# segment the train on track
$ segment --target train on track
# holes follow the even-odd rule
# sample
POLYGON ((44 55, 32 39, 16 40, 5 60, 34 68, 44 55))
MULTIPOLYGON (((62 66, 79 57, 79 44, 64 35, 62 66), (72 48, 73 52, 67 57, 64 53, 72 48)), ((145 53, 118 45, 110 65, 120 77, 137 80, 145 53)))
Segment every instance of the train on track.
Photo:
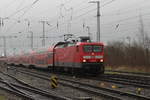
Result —
POLYGON ((8 57, 6 58, 6 62, 7 64, 16 65, 20 65, 26 67, 31 67, 46 68, 54 71, 65 72, 81 73, 82 74, 86 73, 93 74, 100 74, 104 73, 104 47, 103 43, 95 42, 91 42, 89 37, 79 37, 79 39, 78 41, 74 40, 62 42, 59 42, 53 46, 45 49, 34 51, 33 51, 29 53, 13 56, 8 57))

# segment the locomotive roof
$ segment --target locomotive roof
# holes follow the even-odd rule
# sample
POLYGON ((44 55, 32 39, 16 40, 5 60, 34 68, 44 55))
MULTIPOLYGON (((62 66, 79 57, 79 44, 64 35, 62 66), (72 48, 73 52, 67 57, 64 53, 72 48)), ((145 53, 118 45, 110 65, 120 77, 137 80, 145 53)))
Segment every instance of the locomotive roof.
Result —
POLYGON ((69 42, 71 41, 68 41, 64 42, 58 42, 54 47, 54 48, 60 45, 62 45, 72 43, 76 45, 83 45, 88 44, 86 45, 91 44, 93 45, 96 44, 105 45, 103 43, 99 42, 71 42, 73 41, 69 42))
POLYGON ((77 42, 76 46, 77 45, 83 45, 88 44, 86 45, 90 44, 88 45, 92 44, 91 45, 97 44, 104 45, 103 43, 99 42, 77 42))

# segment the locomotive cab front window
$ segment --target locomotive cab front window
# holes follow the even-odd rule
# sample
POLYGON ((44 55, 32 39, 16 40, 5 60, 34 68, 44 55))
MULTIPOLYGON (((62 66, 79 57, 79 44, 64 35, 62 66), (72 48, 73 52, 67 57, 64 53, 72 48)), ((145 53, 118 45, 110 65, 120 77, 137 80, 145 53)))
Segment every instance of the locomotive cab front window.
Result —
POLYGON ((93 52, 102 52, 102 46, 93 46, 93 52))
POLYGON ((102 50, 103 46, 97 45, 87 45, 83 46, 84 53, 85 52, 102 52, 102 50))
POLYGON ((85 52, 92 52, 92 46, 90 45, 86 45, 83 47, 84 51, 85 52))

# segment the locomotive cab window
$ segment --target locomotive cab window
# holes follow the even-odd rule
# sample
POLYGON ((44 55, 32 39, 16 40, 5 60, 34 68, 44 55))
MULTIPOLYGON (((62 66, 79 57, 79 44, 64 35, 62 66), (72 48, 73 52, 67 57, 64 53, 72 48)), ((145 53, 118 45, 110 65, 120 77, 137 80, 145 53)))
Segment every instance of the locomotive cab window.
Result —
POLYGON ((97 45, 87 45, 83 46, 84 53, 85 52, 102 52, 102 50, 103 46, 97 45))
POLYGON ((90 45, 85 45, 84 47, 83 45, 84 52, 92 52, 92 46, 90 45))
POLYGON ((68 47, 75 46, 75 43, 68 43, 68 47))
POLYGON ((56 46, 56 48, 64 48, 64 44, 56 46))
POLYGON ((102 46, 93 46, 93 52, 102 52, 102 46))

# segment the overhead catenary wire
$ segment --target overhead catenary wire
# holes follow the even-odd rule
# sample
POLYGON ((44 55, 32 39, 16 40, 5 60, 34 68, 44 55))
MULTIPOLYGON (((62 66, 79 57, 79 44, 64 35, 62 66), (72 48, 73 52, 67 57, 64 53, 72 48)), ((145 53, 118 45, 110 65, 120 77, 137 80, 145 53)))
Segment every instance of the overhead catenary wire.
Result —
MULTIPOLYGON (((95 10, 97 9, 95 8, 93 9, 92 9, 78 16, 80 19, 80 17, 88 14, 89 13, 94 11, 95 10)), ((115 0, 111 0, 113 1, 110 1, 106 3, 103 5, 101 6, 104 6, 114 1, 115 0)), ((101 17, 103 17, 107 16, 107 14, 105 15, 101 15, 101 17)), ((82 9, 80 9, 80 11, 84 9, 86 9, 86 7, 82 9)), ((75 12, 74 10, 74 16, 75 14, 76 10, 75 12)), ((55 15, 55 19, 58 19, 56 17, 55 15)), ((54 21, 56 20, 51 20, 54 21)), ((77 18, 76 16, 75 18, 77 18)), ((88 9, 88 6, 87 7, 88 9)), ((111 17, 111 14, 110 15, 111 17)), ((113 14, 112 13, 112 15, 113 15, 113 14)), ((114 13, 114 15, 115 15, 115 14, 114 13)))
POLYGON ((118 13, 126 13, 130 12, 133 8, 134 7, 136 11, 137 7, 142 8, 140 7, 145 7, 145 3, 148 4, 150 4, 146 2, 150 2, 149 0, 142 0, 142 1, 134 3, 134 5, 132 4, 128 6, 127 6, 124 8, 122 8, 118 10, 111 11, 110 17, 112 15, 114 15, 112 14, 119 12, 117 11, 121 11, 118 13), (144 4, 144 5, 139 7, 139 4, 142 5, 140 4, 144 4), (135 5, 137 6, 134 6, 135 5))
POLYGON ((3 8, 0 9, 5 8, 5 10, 16 2, 18 0, 13 0, 7 4, 1 7, 3 8))
MULTIPOLYGON (((76 13, 79 13, 79 11, 85 10, 89 8, 90 7, 94 6, 95 5, 90 5, 83 7, 80 8, 81 5, 86 4, 91 0, 84 0, 72 6, 67 8, 65 7, 63 8, 67 11, 72 11, 70 10, 72 7, 74 16, 76 13), (77 9, 74 8, 78 7, 77 8, 77 9)), ((58 21, 59 17, 57 15, 51 18, 53 20, 48 21, 51 22, 58 21)), ((69 3, 72 3, 70 1, 74 1, 72 0, 68 1, 68 3, 66 0, 66 3, 63 3, 60 5, 64 4, 62 5, 64 6, 69 3)), ((40 14, 48 11, 46 10, 41 12, 40 13, 40 14)), ((71 16, 72 16, 72 15, 71 14, 71 16)))
MULTIPOLYGON (((92 9, 86 12, 75 17, 74 17, 72 21, 74 21, 82 16, 83 16, 91 12, 96 10, 98 8, 93 8, 95 9, 92 9)), ((104 7, 109 4, 117 0, 112 0, 108 2, 100 7, 100 8, 103 7, 104 7)), ((56 28, 58 26, 55 26, 48 31, 50 31, 56 28)), ((69 21, 65 21, 65 22, 60 25, 62 25, 66 23, 67 22, 69 21)))
MULTIPOLYGON (((144 6, 133 9, 122 11, 119 12, 117 11, 110 13, 106 13, 103 15, 101 16, 103 17, 112 16, 110 17, 114 16, 118 16, 125 15, 131 13, 137 12, 141 10, 141 11, 144 10, 144 12, 146 8, 149 8, 150 6, 149 4, 148 6, 144 6)), ((147 10, 148 10, 149 9, 147 9, 147 10)))
POLYGON ((27 8, 24 12, 19 18, 23 16, 31 9, 32 9, 33 5, 34 5, 40 0, 35 0, 28 9, 27 8))
MULTIPOLYGON (((89 0, 84 0, 70 7, 70 8, 67 8, 65 7, 66 11, 68 10, 68 11, 72 11, 71 15, 70 16, 74 16, 72 14, 74 14, 75 15, 76 13, 79 13, 79 11, 85 10, 88 9, 90 7, 95 5, 86 6, 86 7, 79 8, 82 4, 85 4, 89 2, 89 0), (75 9, 76 6, 79 6, 77 7, 78 9, 75 9), (71 10, 70 9, 71 9, 71 10)), ((56 21, 59 22, 58 20, 59 20, 59 17, 57 15, 51 18, 52 20, 48 21, 52 23, 52 22, 55 22, 56 21)), ((71 3, 71 1, 73 1, 73 0, 68 0, 68 1, 66 1, 65 3, 62 4, 65 6, 67 4, 71 3)), ((46 11, 45 11, 40 12, 40 14, 46 11)), ((107 1, 104 1, 107 2, 107 1)), ((109 1, 109 0, 108 0, 109 1)), ((47 11, 47 10, 46 10, 47 11)))
MULTIPOLYGON (((114 21, 114 24, 116 24, 117 25, 118 23, 116 23, 121 21, 117 21, 116 22, 114 21)), ((95 10, 91 11, 91 14, 95 10)), ((81 19, 81 16, 79 18, 77 18, 78 19, 80 18, 81 19)), ((121 22, 123 22, 122 20, 121 22)), ((101 16, 102 17, 103 15, 101 16)), ((123 19, 125 19, 123 18, 123 19)), ((56 26, 56 27, 58 27, 56 26)), ((95 9, 96 10, 96 9, 95 9)), ((86 14, 85 14, 86 15, 86 14)), ((84 15, 83 15, 84 16, 84 15)), ((111 16, 111 15, 110 15, 111 16)), ((75 18, 76 18, 76 17, 75 18)), ((74 19, 75 20, 75 19, 74 19)), ((107 24, 107 23, 106 23, 107 24)), ((108 23, 109 24, 109 23, 108 23)))
MULTIPOLYGON (((76 20, 77 18, 85 15, 91 12, 96 11, 97 8, 95 8, 90 10, 89 10, 82 14, 80 14, 80 15, 75 17, 76 20)), ((101 7, 99 8, 101 8, 117 0, 111 0, 111 1, 104 3, 106 4, 101 5, 101 7)), ((79 9, 80 11, 86 9, 86 6, 85 8, 79 9)), ((87 6, 87 8, 89 7, 91 6, 87 6)), ((78 9, 77 11, 75 12, 78 12, 78 9)))
MULTIPOLYGON (((104 15, 101 15, 101 17, 105 17, 105 16, 122 15, 122 14, 127 14, 131 12, 125 13, 124 12, 122 14, 109 14, 109 15, 106 14, 106 15, 105 14, 104 15)), ((92 9, 85 13, 87 13, 94 10, 96 10, 96 8, 95 9, 92 9)), ((144 9, 144 8, 148 8, 149 6, 146 7, 140 8, 140 10, 144 9)), ((18 21, 18 19, 12 19, 12 20, 15 20, 18 21)), ((136 9, 132 10, 132 12, 135 11, 136 9)), ((82 16, 82 14, 79 17, 82 16)), ((53 21, 56 21, 53 19, 53 21)), ((11 19, 9 19, 10 21, 11 19)), ((79 9, 82 10, 82 9, 79 9)), ((83 15, 85 15, 83 14, 83 15)), ((56 18, 56 16, 55 17, 56 18)), ((84 8, 83 8, 84 9, 84 8)), ((50 22, 50 21, 49 21, 50 22)))
MULTIPOLYGON (((139 15, 134 15, 136 16, 132 16, 120 19, 116 21, 111 22, 102 24, 100 25, 110 25, 119 23, 129 20, 131 20, 137 17, 138 19, 139 15)), ((142 14, 142 16, 145 16, 150 15, 150 12, 142 14)), ((78 15, 78 17, 79 17, 79 16, 78 15)))
MULTIPOLYGON (((113 24, 114 22, 114 24, 123 22, 124 21, 131 20, 137 17, 138 19, 139 15, 134 15, 136 16, 131 16, 126 18, 120 19, 116 21, 107 23, 102 24, 102 25, 106 25, 113 24)), ((150 15, 150 12, 146 13, 145 13, 140 16, 145 16, 150 15)))
MULTIPOLYGON (((31 8, 34 4, 35 4, 40 0, 35 0, 33 3, 22 8, 13 13, 8 16, 8 18, 12 17, 24 10, 27 9, 31 8)), ((21 5, 17 6, 20 7, 20 6, 21 5)))
POLYGON ((16 10, 20 9, 23 5, 25 1, 23 0, 19 3, 19 5, 16 9, 16 10))
MULTIPOLYGON (((135 17, 139 17, 137 16, 130 16, 132 17, 128 17, 117 21, 122 22, 127 20, 134 19, 135 17)), ((149 13, 145 13, 141 16, 149 15, 149 13)), ((51 28, 54 29, 55 29, 55 27, 51 28)), ((108 22, 108 24, 109 24, 109 23, 108 22)), ((110 24, 111 24, 111 23, 110 22, 110 24)))
MULTIPOLYGON (((85 10, 92 6, 93 6, 95 5, 90 5, 79 9, 77 9, 73 12, 74 16, 76 13, 79 13, 79 11, 85 10)), ((85 13, 86 16, 86 13, 88 14, 89 13, 97 9, 98 8, 93 8, 95 9, 90 10, 83 14, 81 15, 82 17, 85 13)), ((101 6, 104 6, 116 0, 112 0, 110 1, 109 1, 105 3, 103 3, 105 4, 101 6)), ((85 5, 86 4, 85 1, 88 1, 86 0, 84 1, 82 2, 75 6, 75 7, 78 6, 79 8, 80 4, 84 4, 83 3, 84 2, 85 5)), ((66 9, 67 12, 67 10, 70 11, 70 8, 68 9, 65 8, 65 5, 62 6, 66 9)), ((73 8, 74 10, 74 7, 70 7, 73 8)), ((88 3, 90 1, 86 2, 88 3)), ((71 16, 72 16, 72 15, 71 14, 71 16)), ((79 17, 80 17, 81 16, 79 16, 79 17)))
MULTIPOLYGON (((75 19, 80 18, 80 17, 85 15, 97 9, 95 8, 93 9, 92 9, 74 18, 75 19)), ((113 1, 110 1, 101 6, 102 7, 116 0, 111 0, 113 1)), ((105 16, 106 15, 101 15, 101 17, 105 16)), ((110 14, 110 16, 111 16, 111 15, 110 14)))
MULTIPOLYGON (((26 11, 24 11, 24 13, 20 16, 17 18, 19 19, 25 15, 33 6, 34 5, 40 0, 35 0, 33 3, 28 6, 24 7, 24 8, 19 10, 19 12, 22 10, 25 10, 23 9, 28 8, 26 11)), ((6 31, 7 32, 17 24, 19 22, 15 22, 14 24, 13 22, 13 25, 9 27, 6 31)), ((16 13, 13 14, 15 14, 19 13, 17 11, 16 13)), ((11 17, 12 17, 12 16, 11 15, 11 17)), ((8 18, 9 18, 9 17, 8 16, 8 18)))

